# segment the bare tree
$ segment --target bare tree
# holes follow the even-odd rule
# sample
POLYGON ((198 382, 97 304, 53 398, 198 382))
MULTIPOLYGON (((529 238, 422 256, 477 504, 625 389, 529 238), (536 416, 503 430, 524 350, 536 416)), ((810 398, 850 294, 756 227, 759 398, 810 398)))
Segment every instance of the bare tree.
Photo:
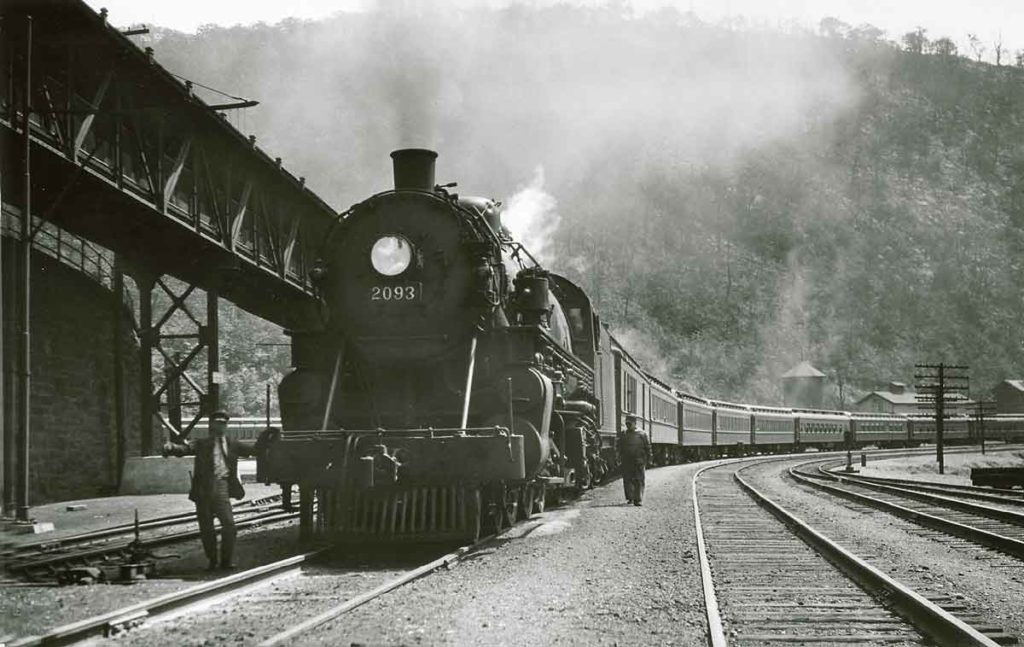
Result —
POLYGON ((923 27, 917 27, 916 31, 907 32, 902 38, 906 51, 913 53, 920 54, 925 52, 928 42, 925 35, 926 31, 923 27))
POLYGON ((986 49, 981 40, 974 34, 968 34, 968 39, 970 47, 975 56, 977 61, 981 62, 984 53, 986 49))
POLYGON ((1015 58, 1016 65, 1019 67, 1024 68, 1024 50, 1017 50, 1015 58))
POLYGON ((994 48, 996 59, 996 63, 997 67, 1001 66, 1002 60, 1002 56, 1005 50, 1002 39, 1002 36, 1000 32, 998 39, 995 44, 994 48))

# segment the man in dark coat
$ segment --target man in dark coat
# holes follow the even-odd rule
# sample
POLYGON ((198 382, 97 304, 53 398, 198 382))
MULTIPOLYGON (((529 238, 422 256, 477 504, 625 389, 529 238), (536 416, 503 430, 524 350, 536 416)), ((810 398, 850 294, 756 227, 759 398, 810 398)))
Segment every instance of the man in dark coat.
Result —
POLYGON ((167 442, 163 448, 163 454, 179 456, 194 455, 194 470, 189 497, 196 505, 197 517, 204 551, 209 561, 209 571, 218 568, 229 570, 235 568, 232 560, 236 533, 231 498, 241 499, 245 493, 237 474, 238 456, 253 456, 255 442, 225 438, 225 434, 229 417, 224 411, 217 411, 209 415, 209 438, 188 439, 183 443, 167 442), (222 542, 218 563, 217 536, 213 523, 214 517, 219 520, 222 531, 222 542))
POLYGON ((641 506, 645 488, 645 469, 652 457, 652 450, 650 441, 646 434, 636 429, 636 417, 631 414, 626 417, 626 431, 618 438, 617 447, 620 460, 623 482, 627 503, 631 503, 636 506, 641 506))

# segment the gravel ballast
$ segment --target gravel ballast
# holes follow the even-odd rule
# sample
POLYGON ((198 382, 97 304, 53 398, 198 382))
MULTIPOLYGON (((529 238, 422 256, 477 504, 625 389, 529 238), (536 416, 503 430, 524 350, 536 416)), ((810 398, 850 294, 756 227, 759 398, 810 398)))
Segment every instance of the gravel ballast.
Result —
POLYGON ((526 531, 520 538, 509 537, 451 570, 439 572, 370 603, 300 640, 300 644, 347 645, 411 644, 496 645, 531 644, 630 645, 705 645, 705 627, 690 500, 690 478, 696 466, 688 465, 648 470, 648 488, 643 507, 626 506, 619 480, 589 492, 572 505, 546 512, 538 521, 510 534, 526 531))
MULTIPOLYGON (((25 583, 15 580, 3 581, 0 597, 0 638, 40 634, 57 626, 77 621, 147 599, 185 588, 224 574, 205 572, 206 561, 199 539, 160 547, 153 551, 160 559, 156 560, 160 574, 159 578, 130 584, 100 584, 76 586, 25 583)), ((297 521, 288 521, 265 527, 256 526, 239 530, 236 548, 236 560, 240 568, 249 568, 296 553, 297 521)), ((74 513, 81 517, 74 523, 62 523, 54 537, 95 529, 114 523, 123 523, 133 510, 124 506, 136 501, 113 497, 89 501, 88 513, 74 513)), ((159 495, 138 501, 141 517, 146 518, 195 510, 185 495, 159 495)), ((249 485, 247 489, 251 499, 278 493, 280 488, 249 485)), ((194 523, 184 528, 196 529, 194 523)), ((64 507, 49 506, 58 511, 64 507)))
MULTIPOLYGON (((378 598, 297 640, 298 645, 505 645, 516 644, 629 645, 706 645, 706 625, 691 506, 691 479, 699 464, 648 470, 648 492, 642 508, 625 504, 620 480, 587 492, 580 499, 521 524, 454 568, 442 570, 378 598)), ((986 617, 1014 634, 1024 635, 1024 568, 1020 563, 984 550, 960 545, 878 512, 865 512, 794 484, 777 464, 747 470, 756 476, 757 486, 812 525, 844 542, 901 581, 935 594, 944 594, 987 612, 986 617)), ((246 597, 189 613, 192 617, 131 631, 122 639, 131 644, 251 644, 366 589, 397 572, 394 567, 368 565, 363 575, 317 570, 268 586, 263 604, 246 597), (312 592, 302 581, 315 579, 326 585, 312 592)), ((196 544, 175 567, 175 580, 126 587, 106 586, 63 588, 14 587, 6 589, 0 607, 5 632, 22 635, 148 597, 201 575, 202 557, 196 544)), ((297 551, 295 527, 253 534, 240 543, 239 557, 243 568, 297 551)), ((898 459, 888 462, 889 471, 899 473, 898 459)))
MULTIPOLYGON (((869 562, 895 579, 928 596, 943 596, 953 599, 984 618, 988 624, 999 627, 1008 633, 1024 637, 1024 564, 1016 559, 922 527, 877 510, 853 504, 805 486, 798 486, 776 466, 749 468, 743 473, 758 489, 815 528, 859 555, 866 555, 869 562)), ((889 476, 898 476, 900 460, 916 466, 921 463, 917 458, 889 460, 889 476)))

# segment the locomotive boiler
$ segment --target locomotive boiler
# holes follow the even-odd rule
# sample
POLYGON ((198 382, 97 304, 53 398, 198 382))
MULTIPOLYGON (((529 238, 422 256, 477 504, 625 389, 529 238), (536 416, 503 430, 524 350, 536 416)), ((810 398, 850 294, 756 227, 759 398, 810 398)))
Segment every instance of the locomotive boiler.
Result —
POLYGON ((460 196, 434 183, 436 153, 419 148, 393 152, 394 189, 374 195, 342 214, 324 240, 321 255, 312 272, 325 317, 319 329, 291 331, 293 369, 278 386, 282 423, 261 457, 259 471, 264 481, 299 484, 302 533, 358 540, 463 540, 501 529, 544 508, 545 498, 588 486, 605 475, 613 456, 597 431, 598 395, 595 391, 597 320, 583 291, 564 278, 544 270, 501 225, 502 204, 489 199, 460 196))

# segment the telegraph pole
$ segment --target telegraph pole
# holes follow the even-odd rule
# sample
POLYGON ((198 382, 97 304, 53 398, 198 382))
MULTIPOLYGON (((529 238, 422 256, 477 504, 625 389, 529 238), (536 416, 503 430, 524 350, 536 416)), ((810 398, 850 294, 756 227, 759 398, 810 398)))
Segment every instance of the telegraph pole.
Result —
POLYGON ((975 404, 975 416, 976 428, 979 434, 982 454, 986 454, 986 430, 985 426, 986 422, 985 418, 995 413, 996 402, 979 400, 975 404))
POLYGON ((939 474, 944 474, 944 423, 946 402, 951 401, 950 395, 968 390, 967 382, 969 378, 965 374, 969 366, 938 364, 915 364, 915 369, 922 372, 914 375, 916 379, 925 381, 915 385, 917 393, 916 398, 921 409, 933 409, 936 427, 936 454, 939 474))

